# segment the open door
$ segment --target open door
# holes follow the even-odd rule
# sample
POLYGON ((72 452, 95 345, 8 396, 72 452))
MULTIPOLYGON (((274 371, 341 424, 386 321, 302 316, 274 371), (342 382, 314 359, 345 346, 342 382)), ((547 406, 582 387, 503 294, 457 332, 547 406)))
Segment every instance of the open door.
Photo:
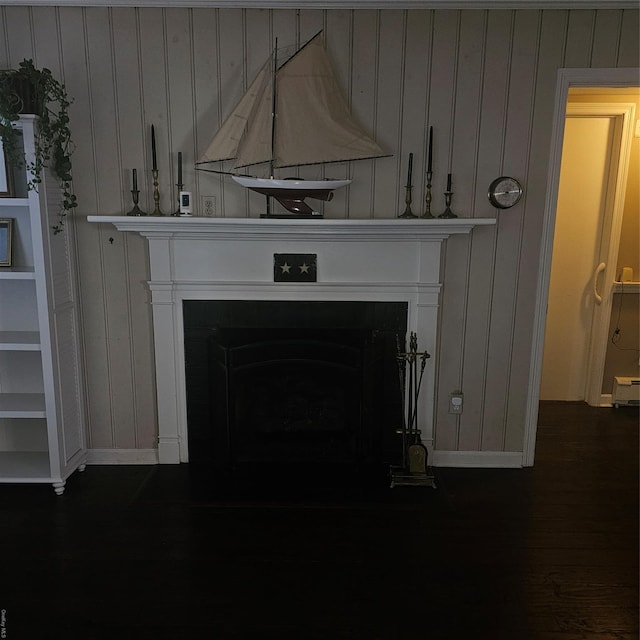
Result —
POLYGON ((542 400, 584 401, 593 406, 600 406, 602 382, 612 301, 611 290, 614 281, 624 201, 631 129, 636 105, 628 103, 568 103, 566 115, 553 247, 540 396, 542 400))

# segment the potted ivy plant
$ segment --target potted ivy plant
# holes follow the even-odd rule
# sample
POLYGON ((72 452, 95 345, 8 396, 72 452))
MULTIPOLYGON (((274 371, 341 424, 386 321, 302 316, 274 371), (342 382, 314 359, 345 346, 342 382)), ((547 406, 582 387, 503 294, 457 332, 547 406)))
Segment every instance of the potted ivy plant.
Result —
POLYGON ((37 69, 30 58, 19 63, 18 68, 0 72, 0 134, 8 161, 12 165, 18 167, 26 166, 31 175, 28 185, 28 189, 37 189, 42 179, 42 170, 48 166, 60 183, 62 197, 58 221, 53 227, 54 233, 61 233, 66 215, 77 206, 76 197, 72 190, 72 170, 71 157, 74 148, 71 138, 68 109, 72 101, 68 97, 65 86, 55 78, 48 68, 37 69), (22 149, 19 130, 12 126, 22 114, 34 114, 39 117, 35 142, 35 157, 33 162, 26 163, 22 149))

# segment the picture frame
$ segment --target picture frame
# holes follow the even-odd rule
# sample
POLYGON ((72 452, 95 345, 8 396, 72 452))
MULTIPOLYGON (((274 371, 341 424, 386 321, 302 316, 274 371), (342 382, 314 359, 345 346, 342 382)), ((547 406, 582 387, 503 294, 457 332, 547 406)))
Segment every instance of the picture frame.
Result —
POLYGON ((0 197, 12 197, 13 195, 12 175, 5 151, 2 139, 0 137, 0 197))
POLYGON ((0 267, 12 267, 12 243, 13 219, 9 218, 0 219, 0 267))

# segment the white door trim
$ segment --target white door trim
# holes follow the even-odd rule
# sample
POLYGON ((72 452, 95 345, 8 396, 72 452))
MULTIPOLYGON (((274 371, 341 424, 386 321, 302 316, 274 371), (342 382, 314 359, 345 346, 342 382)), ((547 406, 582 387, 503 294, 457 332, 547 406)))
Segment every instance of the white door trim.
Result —
POLYGON ((543 226, 534 315, 533 340, 523 446, 523 466, 532 466, 534 462, 542 363, 554 232, 564 131, 565 117, 569 88, 575 86, 590 87, 639 87, 639 69, 635 68, 603 69, 558 69, 554 112, 551 135, 551 143, 543 226))

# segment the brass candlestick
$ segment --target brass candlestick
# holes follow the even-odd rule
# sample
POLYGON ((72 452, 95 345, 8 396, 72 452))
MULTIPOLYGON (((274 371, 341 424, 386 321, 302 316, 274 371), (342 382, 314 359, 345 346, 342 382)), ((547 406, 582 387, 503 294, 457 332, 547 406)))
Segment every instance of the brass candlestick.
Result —
POLYGON ((178 193, 178 206, 177 210, 173 213, 170 215, 173 217, 178 217, 181 215, 180 212, 180 193, 183 189, 184 184, 180 183, 177 183, 176 185, 178 193))
POLYGON ((135 189, 131 190, 133 205, 132 209, 125 215, 130 216, 147 216, 147 213, 142 211, 138 206, 139 198, 139 190, 135 189))
POLYGON ((406 207, 404 213, 399 216, 401 218, 416 218, 411 209, 412 195, 412 177, 413 157, 413 153, 410 153, 409 156, 408 171, 406 189, 406 194, 405 199, 406 207))
POLYGON ((406 206, 405 211, 398 217, 403 218, 416 218, 417 216, 413 214, 411 209, 412 197, 412 191, 413 187, 410 185, 406 185, 406 193, 405 200, 406 206))
POLYGON ((158 186, 158 170, 153 168, 152 172, 154 191, 153 195, 155 206, 153 213, 150 215, 157 216, 162 216, 164 215, 161 211, 159 206, 160 198, 158 186))
POLYGON ((426 174, 427 182, 426 186, 425 205, 425 213, 420 217, 425 218, 433 219, 434 217, 431 212, 431 207, 432 197, 431 190, 432 186, 431 182, 432 178, 432 171, 428 171, 426 174))
POLYGON ((451 219, 452 218, 457 218, 458 216, 453 213, 450 208, 452 197, 453 192, 449 191, 444 192, 445 198, 445 203, 446 207, 444 212, 437 217, 444 219, 447 218, 451 219))

